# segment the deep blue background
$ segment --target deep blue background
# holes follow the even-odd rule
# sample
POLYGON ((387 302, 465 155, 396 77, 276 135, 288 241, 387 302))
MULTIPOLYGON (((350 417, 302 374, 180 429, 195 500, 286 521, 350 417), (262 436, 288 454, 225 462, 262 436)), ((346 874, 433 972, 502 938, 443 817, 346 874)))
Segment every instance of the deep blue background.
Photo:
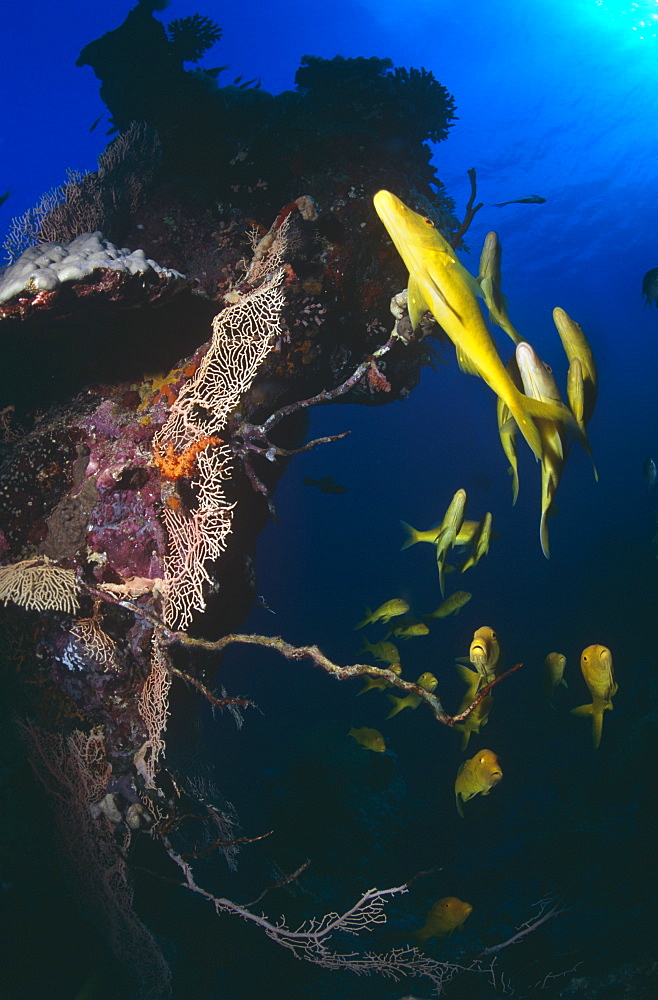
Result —
MULTIPOLYGON (((496 228, 504 249, 503 282, 512 321, 551 366, 565 389, 566 363, 550 314, 558 304, 583 326, 599 366, 599 401, 589 431, 600 480, 595 484, 588 457, 575 446, 566 467, 550 526, 551 561, 544 560, 539 544, 539 470, 521 442, 521 492, 515 509, 495 421, 495 399, 483 383, 458 371, 450 348, 407 400, 374 409, 338 405, 312 413, 311 436, 352 430, 350 437, 293 460, 276 492, 279 523, 267 526, 258 545, 259 591, 276 615, 254 608, 244 630, 277 632, 293 643, 314 642, 339 663, 358 661, 360 640, 353 628, 366 607, 402 595, 417 613, 431 612, 441 600, 432 550, 420 545, 402 552, 401 518, 422 529, 439 520, 457 487, 467 489, 470 519, 491 511, 499 536, 486 559, 462 578, 448 576, 448 589, 469 589, 474 597, 462 612, 402 647, 405 677, 433 670, 448 709, 462 696, 450 663, 466 653, 474 628, 489 623, 501 635, 507 666, 523 660, 524 668, 496 691, 494 712, 481 740, 500 754, 506 778, 490 799, 472 803, 478 822, 494 824, 482 837, 456 817, 451 788, 461 755, 456 737, 431 721, 424 709, 384 722, 386 704, 379 694, 353 701, 360 683, 338 684, 302 666, 259 653, 231 652, 223 676, 230 691, 256 697, 263 714, 249 714, 241 733, 207 719, 220 788, 237 806, 249 834, 267 824, 291 761, 309 760, 345 755, 344 735, 351 724, 381 727, 410 794, 404 852, 375 873, 393 884, 421 868, 445 863, 445 876, 417 900, 418 920, 433 898, 453 892, 476 906, 469 925, 490 944, 501 899, 509 902, 512 922, 559 874, 561 857, 574 898, 575 871, 586 868, 587 850, 562 833, 576 809, 591 810, 596 872, 611 816, 628 815, 628 833, 615 829, 613 840, 623 853, 636 850, 644 787, 632 756, 650 708, 656 673, 656 497, 643 482, 642 461, 657 453, 658 311, 642 306, 641 276, 658 264, 658 39, 638 22, 658 11, 658 4, 601 4, 591 0, 507 0, 337 1, 323 6, 291 0, 282 5, 254 0, 247 7, 209 2, 172 2, 163 21, 198 12, 216 19, 225 33, 204 64, 231 63, 220 84, 239 74, 274 92, 290 88, 302 54, 390 57, 396 65, 429 68, 456 98, 459 120, 434 154, 438 172, 462 215, 469 192, 466 170, 476 167, 481 209, 466 237, 472 252, 461 257, 475 274, 485 232, 496 228), (568 718, 565 709, 587 700, 577 663, 583 647, 596 641, 612 648, 619 687, 614 713, 607 713, 599 756, 590 749, 588 722, 568 718), (541 662, 554 649, 566 653, 569 686, 561 712, 551 713, 541 702, 541 662), (329 474, 348 488, 345 496, 323 495, 301 481, 329 474), (492 203, 535 193, 547 203, 492 207, 492 203)), ((91 169, 106 143, 107 115, 92 133, 88 128, 104 111, 91 70, 74 66, 81 47, 121 21, 132 4, 66 2, 13 5, 4 12, 0 45, 0 189, 14 192, 0 210, 0 227, 35 203, 45 190, 64 181, 66 168, 91 169)), ((610 889, 617 924, 646 926, 632 899, 625 914, 613 862, 610 889)), ((593 934, 590 957, 619 943, 617 930, 611 940, 593 934)), ((297 863, 304 861, 304 839, 296 829, 297 863)), ((501 353, 508 358, 512 344, 500 333, 501 353)), ((585 877, 579 902, 594 890, 585 877)))

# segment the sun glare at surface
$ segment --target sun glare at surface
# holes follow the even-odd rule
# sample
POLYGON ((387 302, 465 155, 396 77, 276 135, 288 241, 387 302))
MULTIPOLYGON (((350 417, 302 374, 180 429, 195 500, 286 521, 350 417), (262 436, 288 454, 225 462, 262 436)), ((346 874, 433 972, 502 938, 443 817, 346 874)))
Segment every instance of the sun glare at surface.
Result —
POLYGON ((595 0, 595 4, 608 14, 614 21, 630 29, 642 38, 658 37, 658 0, 636 0, 632 2, 625 0, 595 0))

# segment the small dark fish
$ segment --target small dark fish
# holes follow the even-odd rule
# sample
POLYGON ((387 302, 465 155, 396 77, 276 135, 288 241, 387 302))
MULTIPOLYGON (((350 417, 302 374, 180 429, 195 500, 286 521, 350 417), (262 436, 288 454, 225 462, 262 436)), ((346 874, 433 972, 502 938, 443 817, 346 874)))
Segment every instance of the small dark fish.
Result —
POLYGON ((2 206, 12 194, 13 193, 9 188, 7 191, 0 195, 0 206, 2 206))
POLYGON ((649 457, 644 461, 643 466, 644 478, 650 491, 655 488, 658 481, 658 468, 653 458, 649 457))
POLYGON ((325 494, 343 494, 347 492, 347 488, 340 484, 336 483, 330 475, 319 480, 310 477, 306 477, 302 480, 305 485, 316 486, 325 494))
POLYGON ((546 202, 546 199, 538 195, 532 195, 527 197, 518 199, 511 200, 500 203, 494 203, 492 207, 502 207, 506 205, 520 203, 530 203, 541 204, 546 202))
POLYGON ((103 113, 93 122, 89 129, 89 132, 93 132, 99 124, 103 118, 104 117, 104 113, 103 113))
POLYGON ((645 298, 645 306, 652 304, 658 308, 658 268, 653 268, 644 275, 642 283, 642 292, 645 298))

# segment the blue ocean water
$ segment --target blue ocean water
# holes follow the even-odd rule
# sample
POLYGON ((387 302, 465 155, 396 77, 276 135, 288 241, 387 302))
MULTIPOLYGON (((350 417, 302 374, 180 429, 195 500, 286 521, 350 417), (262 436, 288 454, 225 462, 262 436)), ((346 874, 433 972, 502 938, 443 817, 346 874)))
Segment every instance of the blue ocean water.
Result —
MULTIPOLYGON (((203 868, 214 892, 254 900, 276 870, 289 871, 311 858, 303 899, 284 897, 280 907, 305 914, 346 905, 369 886, 398 885, 423 870, 438 869, 394 904, 379 951, 403 945, 436 898, 454 894, 474 905, 462 935, 427 949, 434 958, 462 958, 511 937, 543 897, 553 893, 564 913, 500 956, 502 974, 459 977, 445 987, 452 997, 534 996, 551 995, 619 996, 618 969, 645 970, 655 939, 656 548, 656 496, 644 480, 643 462, 658 455, 656 310, 642 303, 642 276, 658 264, 656 187, 658 7, 654 2, 613 4, 587 0, 362 2, 337 0, 323 8, 293 0, 280 7, 257 0, 247 7, 173 1, 162 18, 207 14, 223 27, 223 38, 200 65, 224 64, 274 94, 291 87, 302 55, 389 57, 396 66, 424 66, 455 96, 458 119, 432 159, 460 218, 470 193, 467 170, 476 167, 481 208, 467 234, 462 263, 476 275, 482 238, 495 228, 503 247, 503 286, 513 321, 551 366, 564 393, 567 364, 550 315, 560 305, 584 328, 599 369, 599 400, 588 431, 600 480, 595 483, 587 454, 576 446, 569 455, 550 525, 551 559, 545 560, 539 544, 539 470, 526 448, 520 457, 521 492, 515 508, 495 423, 495 398, 481 381, 460 373, 448 344, 408 398, 379 407, 321 406, 311 412, 309 438, 350 431, 348 437, 292 459, 274 494, 278 517, 260 535, 255 566, 261 598, 242 630, 276 634, 297 645, 316 643, 337 664, 360 660, 360 633, 353 630, 366 608, 402 596, 417 615, 431 612, 440 602, 435 562, 426 544, 399 551, 405 538, 400 519, 424 529, 440 520, 456 488, 468 491, 467 517, 492 512, 496 537, 487 556, 456 584, 474 595, 463 611, 403 645, 404 676, 434 671, 445 706, 455 708, 462 693, 451 664, 466 655, 475 628, 491 624, 500 636, 506 666, 525 665, 497 689, 491 720, 474 745, 494 748, 503 764, 504 782, 459 819, 453 801, 454 775, 463 757, 457 736, 434 721, 424 706, 386 721, 388 704, 379 693, 355 699, 360 681, 339 683, 302 664, 279 660, 272 653, 231 650, 221 676, 226 688, 259 704, 240 730, 203 712, 204 748, 223 796, 237 807, 244 833, 276 828, 276 848, 244 848, 237 874, 203 868), (588 722, 567 713, 588 698, 578 666, 581 650, 594 642, 611 648, 619 690, 598 751, 592 750, 588 722), (542 700, 541 665, 553 649, 566 653, 568 685, 554 711, 542 700), (390 751, 384 756, 361 752, 344 736, 352 725, 381 728, 390 751), (347 493, 325 495, 302 481, 331 475, 347 493), (536 194, 546 202, 493 205, 536 194)), ((123 1, 97 7, 71 0, 61 5, 42 4, 5 11, 1 44, 5 99, 0 104, 0 193, 12 192, 0 209, 2 228, 73 170, 92 169, 107 140, 107 115, 90 69, 74 66, 83 45, 119 24, 133 5, 123 1)), ((427 982, 366 979, 304 965, 242 923, 202 912, 202 900, 160 890, 147 874, 139 883, 138 904, 172 964, 180 998, 435 996, 427 982)), ((41 963, 55 967, 53 993, 17 990, 12 968, 7 996, 75 996, 58 963, 76 962, 76 949, 63 941, 41 963)), ((172 721, 172 750, 182 755, 189 705, 172 721)))

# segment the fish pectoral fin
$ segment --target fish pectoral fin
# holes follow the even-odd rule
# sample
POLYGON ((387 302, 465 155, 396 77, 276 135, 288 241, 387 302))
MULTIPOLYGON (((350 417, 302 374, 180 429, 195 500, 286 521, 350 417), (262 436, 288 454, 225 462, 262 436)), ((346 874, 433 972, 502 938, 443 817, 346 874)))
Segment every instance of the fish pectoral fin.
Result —
POLYGON ((471 360, 461 349, 457 348, 456 353, 457 360, 460 370, 467 374, 473 375, 479 377, 480 373, 471 360))
POLYGON ((456 805, 459 816, 463 819, 464 815, 462 801, 462 797, 460 793, 456 793, 456 805))
POLYGON ((502 423, 499 428, 499 434, 515 435, 518 429, 518 425, 514 417, 511 415, 502 423))
POLYGON ((410 274, 408 286, 407 306, 412 327, 415 330, 424 314, 430 309, 430 303, 427 294, 414 276, 410 274))

